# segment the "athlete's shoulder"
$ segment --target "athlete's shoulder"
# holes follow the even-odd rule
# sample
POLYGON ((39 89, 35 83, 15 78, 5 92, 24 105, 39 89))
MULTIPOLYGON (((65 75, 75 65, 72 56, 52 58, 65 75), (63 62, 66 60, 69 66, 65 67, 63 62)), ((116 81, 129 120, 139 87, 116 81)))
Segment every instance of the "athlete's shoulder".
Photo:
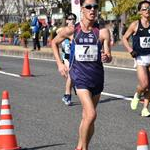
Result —
POLYGON ((137 21, 133 21, 130 25, 130 27, 135 28, 137 27, 140 21, 141 20, 135 20, 137 21))
POLYGON ((104 34, 110 34, 110 30, 107 28, 105 27, 100 29, 100 34, 106 35, 104 34))
POLYGON ((64 27, 59 27, 56 31, 57 34, 62 31, 64 27))

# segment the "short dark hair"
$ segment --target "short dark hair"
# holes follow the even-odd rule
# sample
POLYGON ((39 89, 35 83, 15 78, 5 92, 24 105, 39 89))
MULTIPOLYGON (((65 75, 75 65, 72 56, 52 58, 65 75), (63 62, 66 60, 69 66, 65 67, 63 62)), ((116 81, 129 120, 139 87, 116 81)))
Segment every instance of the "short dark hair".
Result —
MULTIPOLYGON (((85 1, 86 0, 80 0, 80 5, 82 6, 85 1)), ((96 2, 97 4, 99 0, 96 0, 96 2)))
POLYGON ((77 17, 74 13, 70 13, 66 15, 66 18, 67 20, 69 16, 73 16, 76 21, 77 17))
POLYGON ((144 1, 139 2, 138 7, 138 11, 140 11, 142 6, 142 4, 146 3, 150 5, 150 1, 146 0, 142 0, 144 1))

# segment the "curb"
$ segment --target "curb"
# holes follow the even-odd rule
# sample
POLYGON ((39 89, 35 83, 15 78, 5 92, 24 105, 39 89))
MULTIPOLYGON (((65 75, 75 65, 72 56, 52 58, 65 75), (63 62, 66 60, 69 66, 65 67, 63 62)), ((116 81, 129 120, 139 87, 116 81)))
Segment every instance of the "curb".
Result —
MULTIPOLYGON (((54 59, 53 53, 51 52, 33 52, 29 51, 29 57, 32 58, 38 58, 41 59, 39 58, 44 59, 54 59)), ((0 55, 3 56, 7 55, 10 56, 22 56, 23 58, 25 51, 15 50, 0 50, 0 55)))
POLYGON ((119 58, 115 56, 114 55, 111 63, 109 63, 109 65, 119 67, 133 68, 135 67, 133 67, 134 65, 134 60, 133 59, 125 58, 119 58))
MULTIPOLYGON (((29 57, 31 58, 46 59, 54 59, 54 57, 52 51, 41 51, 43 50, 39 51, 35 51, 33 52, 28 50, 12 50, 2 49, 4 50, 0 50, 0 55, 3 56, 7 55, 10 56, 22 56, 23 58, 25 51, 29 51, 29 57)), ((112 51, 112 55, 113 57, 112 61, 113 62, 106 64, 111 66, 122 67, 133 68, 134 64, 134 59, 126 52, 122 52, 112 51)))

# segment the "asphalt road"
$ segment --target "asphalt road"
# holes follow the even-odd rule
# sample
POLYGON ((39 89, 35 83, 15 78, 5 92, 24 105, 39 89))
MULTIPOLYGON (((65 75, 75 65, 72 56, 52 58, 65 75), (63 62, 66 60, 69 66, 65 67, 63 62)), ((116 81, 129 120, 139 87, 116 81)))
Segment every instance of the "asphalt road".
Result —
MULTIPOLYGON (((31 74, 35 75, 32 77, 14 77, 13 74, 21 74, 22 71, 23 59, 19 58, 4 57, 0 57, 0 66, 2 69, 0 72, 0 93, 4 90, 8 90, 10 95, 11 111, 13 118, 18 145, 24 149, 31 150, 74 150, 77 142, 77 132, 81 115, 81 106, 77 97, 73 93, 73 106, 69 107, 64 105, 61 100, 64 90, 64 80, 58 73, 55 62, 51 61, 37 60, 30 60, 30 66, 31 74), (8 75, 2 74, 3 73, 13 73, 8 75)), ((105 67, 105 89, 97 109, 98 113, 95 129, 95 134, 91 142, 89 150, 131 150, 136 149, 137 132, 138 133, 140 129, 145 129, 150 140, 150 129, 149 131, 150 122, 150 118, 143 118, 139 115, 143 105, 140 104, 137 111, 132 111, 129 106, 131 101, 121 98, 117 98, 121 95, 128 98, 132 97, 137 83, 135 71, 110 68, 105 67)))

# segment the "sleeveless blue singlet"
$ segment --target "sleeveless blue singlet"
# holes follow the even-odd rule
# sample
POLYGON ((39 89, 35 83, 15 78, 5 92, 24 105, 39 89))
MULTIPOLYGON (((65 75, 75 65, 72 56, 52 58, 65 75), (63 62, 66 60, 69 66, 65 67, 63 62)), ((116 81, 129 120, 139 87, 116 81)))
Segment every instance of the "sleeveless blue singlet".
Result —
POLYGON ((103 65, 101 61, 101 54, 102 44, 99 39, 99 26, 98 24, 94 24, 92 31, 91 31, 87 33, 83 32, 79 23, 75 25, 75 27, 74 38, 71 45, 70 62, 70 76, 73 82, 74 86, 78 89, 87 89, 94 95, 100 94, 101 93, 103 89, 104 79, 104 74, 103 65))

